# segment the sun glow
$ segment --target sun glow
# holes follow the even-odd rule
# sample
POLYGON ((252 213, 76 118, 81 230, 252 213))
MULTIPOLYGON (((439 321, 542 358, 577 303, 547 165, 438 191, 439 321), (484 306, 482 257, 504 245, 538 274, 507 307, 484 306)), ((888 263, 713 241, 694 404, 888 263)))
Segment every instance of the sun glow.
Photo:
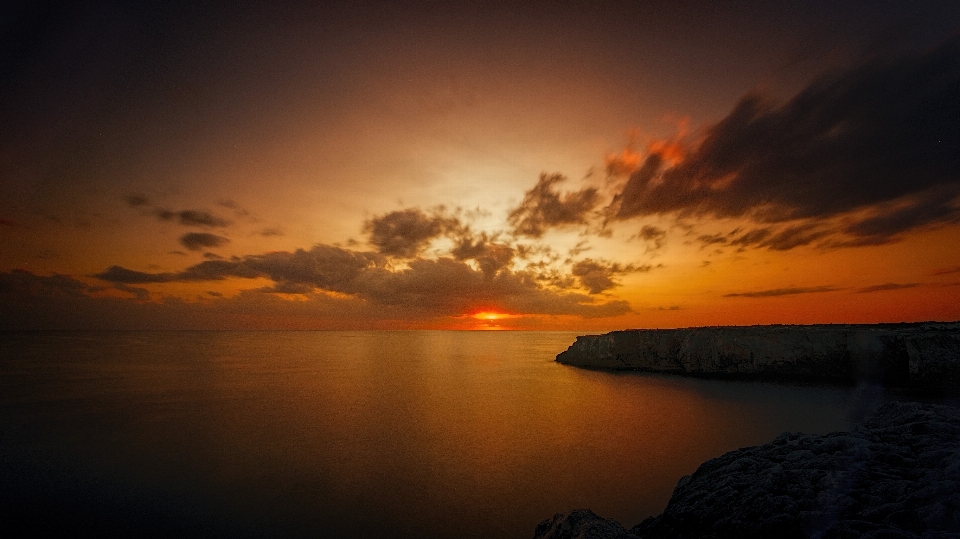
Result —
POLYGON ((471 315, 478 320, 492 321, 504 319, 510 316, 506 314, 488 311, 483 311, 471 315))

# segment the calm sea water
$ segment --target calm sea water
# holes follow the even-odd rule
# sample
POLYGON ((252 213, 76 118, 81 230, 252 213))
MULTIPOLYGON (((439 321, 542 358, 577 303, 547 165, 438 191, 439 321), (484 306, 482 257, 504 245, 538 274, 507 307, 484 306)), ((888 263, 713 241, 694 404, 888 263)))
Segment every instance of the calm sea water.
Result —
POLYGON ((568 332, 371 332, 89 332, 0 334, 0 508, 4 526, 28 526, 29 531, 69 533, 82 529, 141 536, 278 537, 504 538, 531 537, 538 521, 571 508, 586 507, 630 526, 663 509, 678 479, 703 461, 739 447, 764 443, 784 431, 822 433, 850 428, 852 420, 883 398, 875 392, 844 388, 696 380, 670 376, 590 371, 559 365, 553 361, 577 336, 568 332))

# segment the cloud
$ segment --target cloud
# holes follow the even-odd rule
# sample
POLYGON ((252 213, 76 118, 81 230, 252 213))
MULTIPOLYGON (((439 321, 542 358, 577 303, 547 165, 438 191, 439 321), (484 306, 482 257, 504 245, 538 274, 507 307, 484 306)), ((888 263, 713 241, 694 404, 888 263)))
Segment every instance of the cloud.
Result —
POLYGON ((186 249, 193 251, 198 251, 207 248, 217 248, 222 246, 231 241, 227 238, 207 233, 189 233, 182 236, 179 241, 186 249))
POLYGON ((956 273, 960 273, 960 265, 955 267, 947 268, 943 268, 935 271, 930 274, 934 276, 946 275, 956 273))
MULTIPOLYGON (((130 207, 146 209, 155 216, 162 221, 175 221, 184 226, 195 226, 211 228, 220 228, 229 226, 233 223, 228 220, 206 211, 189 209, 175 211, 155 206, 150 199, 144 195, 139 193, 127 194, 123 199, 130 207)), ((221 206, 236 208, 235 206, 227 206, 221 202, 221 206)))
MULTIPOLYGON (((475 242, 461 253, 465 260, 443 257, 436 260, 417 258, 408 261, 404 269, 392 269, 386 256, 380 253, 354 251, 329 245, 317 245, 310 249, 291 252, 274 252, 226 260, 207 260, 175 273, 147 273, 114 266, 94 276, 105 281, 126 285, 155 283, 216 281, 231 278, 267 278, 275 283, 267 292, 306 294, 330 292, 344 295, 373 309, 379 306, 394 312, 406 312, 420 316, 462 315, 478 307, 525 314, 570 314, 589 317, 618 315, 631 311, 626 301, 598 302, 589 296, 544 286, 532 271, 513 271, 503 265, 493 272, 481 261, 486 257, 496 258, 503 249, 502 245, 485 241, 479 249, 475 242), (466 258, 478 260, 480 269, 476 269, 465 262, 466 258)), ((639 270, 635 267, 595 263, 610 275, 639 270)))
POLYGON ((542 237, 549 228, 566 226, 587 224, 591 212, 599 205, 600 198, 596 188, 586 188, 573 192, 561 193, 555 190, 556 185, 567 179, 559 174, 541 174, 537 184, 525 194, 523 201, 509 213, 508 220, 515 234, 536 238, 542 237))
POLYGON ((456 218, 446 216, 438 212, 432 215, 428 215, 418 208, 408 208, 372 218, 365 223, 363 229, 369 236, 369 242, 376 247, 379 253, 404 258, 411 258, 416 256, 427 246, 430 241, 458 225, 456 218))
POLYGON ((231 222, 208 212, 199 210, 189 210, 173 211, 161 209, 157 209, 155 213, 160 220, 168 221, 175 220, 180 224, 186 226, 196 226, 213 228, 230 226, 231 222))
POLYGON ((515 250, 506 244, 497 242, 485 233, 475 236, 464 233, 456 241, 455 246, 451 251, 451 255, 457 260, 475 260, 483 273, 489 276, 493 276, 499 271, 509 266, 514 258, 515 250))
POLYGON ((960 222, 960 212, 954 200, 954 192, 950 189, 939 189, 912 200, 906 205, 885 212, 881 212, 845 228, 844 231, 855 239, 848 243, 871 245, 890 242, 897 235, 907 230, 931 224, 960 222))
POLYGON ((139 207, 146 206, 150 204, 149 199, 145 195, 139 194, 130 194, 124 197, 124 199, 127 204, 132 207, 139 207))
POLYGON ((847 245, 884 243, 914 229, 960 221, 960 66, 960 37, 922 54, 894 59, 877 59, 819 79, 784 104, 773 107, 757 95, 746 95, 726 118, 706 129, 701 142, 673 166, 658 152, 648 154, 607 210, 612 219, 668 214, 680 217, 747 218, 766 224, 791 223, 792 227, 762 242, 756 240, 749 245, 786 250, 836 234, 851 237, 847 245), (831 222, 840 216, 848 218, 843 228, 831 222), (820 222, 829 227, 814 230, 820 222))
POLYGON ((657 227, 649 225, 644 225, 641 229, 637 236, 648 243, 647 252, 658 250, 662 248, 664 244, 666 236, 666 231, 657 227))
POLYGON ((856 292, 861 293, 869 293, 882 291, 906 289, 922 286, 922 283, 887 283, 883 284, 871 286, 858 289, 856 292))
POLYGON ((143 284, 169 282, 177 279, 175 273, 146 273, 128 269, 115 265, 102 272, 93 276, 99 279, 116 284, 143 284))
POLYGON ((639 168, 642 158, 640 154, 628 148, 617 154, 609 154, 605 156, 604 163, 604 167, 606 172, 609 177, 617 177, 628 176, 639 168))
POLYGON ((803 224, 782 229, 770 238, 760 243, 760 247, 766 247, 772 250, 786 251, 796 247, 808 245, 830 233, 826 230, 816 230, 817 224, 803 224))
POLYGON ((741 228, 737 228, 726 234, 701 235, 696 239, 704 247, 717 244, 736 247, 741 251, 751 248, 766 248, 772 250, 786 251, 801 246, 808 245, 830 234, 830 231, 820 228, 818 223, 805 223, 797 225, 781 227, 767 226, 745 231, 741 228))
POLYGON ((587 258, 573 264, 571 271, 572 275, 576 277, 584 288, 588 290, 590 294, 597 294, 615 287, 617 283, 612 279, 616 276, 629 273, 650 271, 653 267, 649 265, 636 266, 630 265, 625 266, 615 263, 587 258))
POLYGON ((41 276, 25 270, 15 269, 8 272, 0 273, 0 296, 9 297, 51 298, 78 297, 99 290, 67 275, 55 274, 48 276, 41 276))
POLYGON ((710 235, 701 235, 696 240, 703 244, 704 248, 706 246, 718 244, 726 244, 730 241, 725 235, 721 234, 714 234, 710 235))
POLYGON ((818 286, 816 287, 792 287, 749 292, 733 293, 725 294, 724 297, 748 297, 753 298, 774 297, 790 295, 830 292, 842 290, 831 286, 818 286))
MULTIPOLYGON (((242 207, 236 202, 230 199, 223 199, 216 202, 219 206, 233 210, 234 215, 238 218, 251 218, 251 212, 248 210, 242 207)), ((253 218, 254 222, 257 219, 253 218)))

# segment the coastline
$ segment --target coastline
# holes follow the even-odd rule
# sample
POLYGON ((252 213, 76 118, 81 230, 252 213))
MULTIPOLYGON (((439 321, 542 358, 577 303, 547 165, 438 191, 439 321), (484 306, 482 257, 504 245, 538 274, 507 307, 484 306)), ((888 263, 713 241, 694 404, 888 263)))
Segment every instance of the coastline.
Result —
POLYGON ((579 367, 608 370, 630 370, 712 378, 772 380, 854 384, 863 382, 932 391, 960 389, 960 322, 924 322, 897 324, 766 325, 754 326, 720 326, 671 329, 644 329, 622 330, 599 335, 579 336, 569 348, 557 355, 556 362, 579 367))
POLYGON ((960 409, 950 406, 914 403, 889 403, 881 407, 870 420, 850 432, 836 432, 821 436, 786 432, 767 444, 732 451, 703 463, 692 475, 681 477, 663 513, 647 519, 628 530, 614 519, 606 519, 585 508, 559 514, 538 524, 533 539, 663 539, 681 537, 743 537, 774 538, 883 536, 888 537, 951 537, 960 531, 960 484, 955 480, 960 470, 960 409))

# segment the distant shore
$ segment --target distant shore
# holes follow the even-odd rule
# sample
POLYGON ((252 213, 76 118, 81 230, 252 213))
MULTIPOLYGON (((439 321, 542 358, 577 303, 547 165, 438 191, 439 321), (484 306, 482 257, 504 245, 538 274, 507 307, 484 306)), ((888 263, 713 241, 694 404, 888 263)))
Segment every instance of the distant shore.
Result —
POLYGON ((861 382, 878 383, 891 387, 952 391, 960 388, 960 322, 920 322, 922 323, 723 326, 672 329, 640 329, 616 331, 600 335, 579 336, 568 349, 557 356, 556 362, 580 367, 619 370, 631 370, 719 378, 796 380, 852 384, 861 382))

